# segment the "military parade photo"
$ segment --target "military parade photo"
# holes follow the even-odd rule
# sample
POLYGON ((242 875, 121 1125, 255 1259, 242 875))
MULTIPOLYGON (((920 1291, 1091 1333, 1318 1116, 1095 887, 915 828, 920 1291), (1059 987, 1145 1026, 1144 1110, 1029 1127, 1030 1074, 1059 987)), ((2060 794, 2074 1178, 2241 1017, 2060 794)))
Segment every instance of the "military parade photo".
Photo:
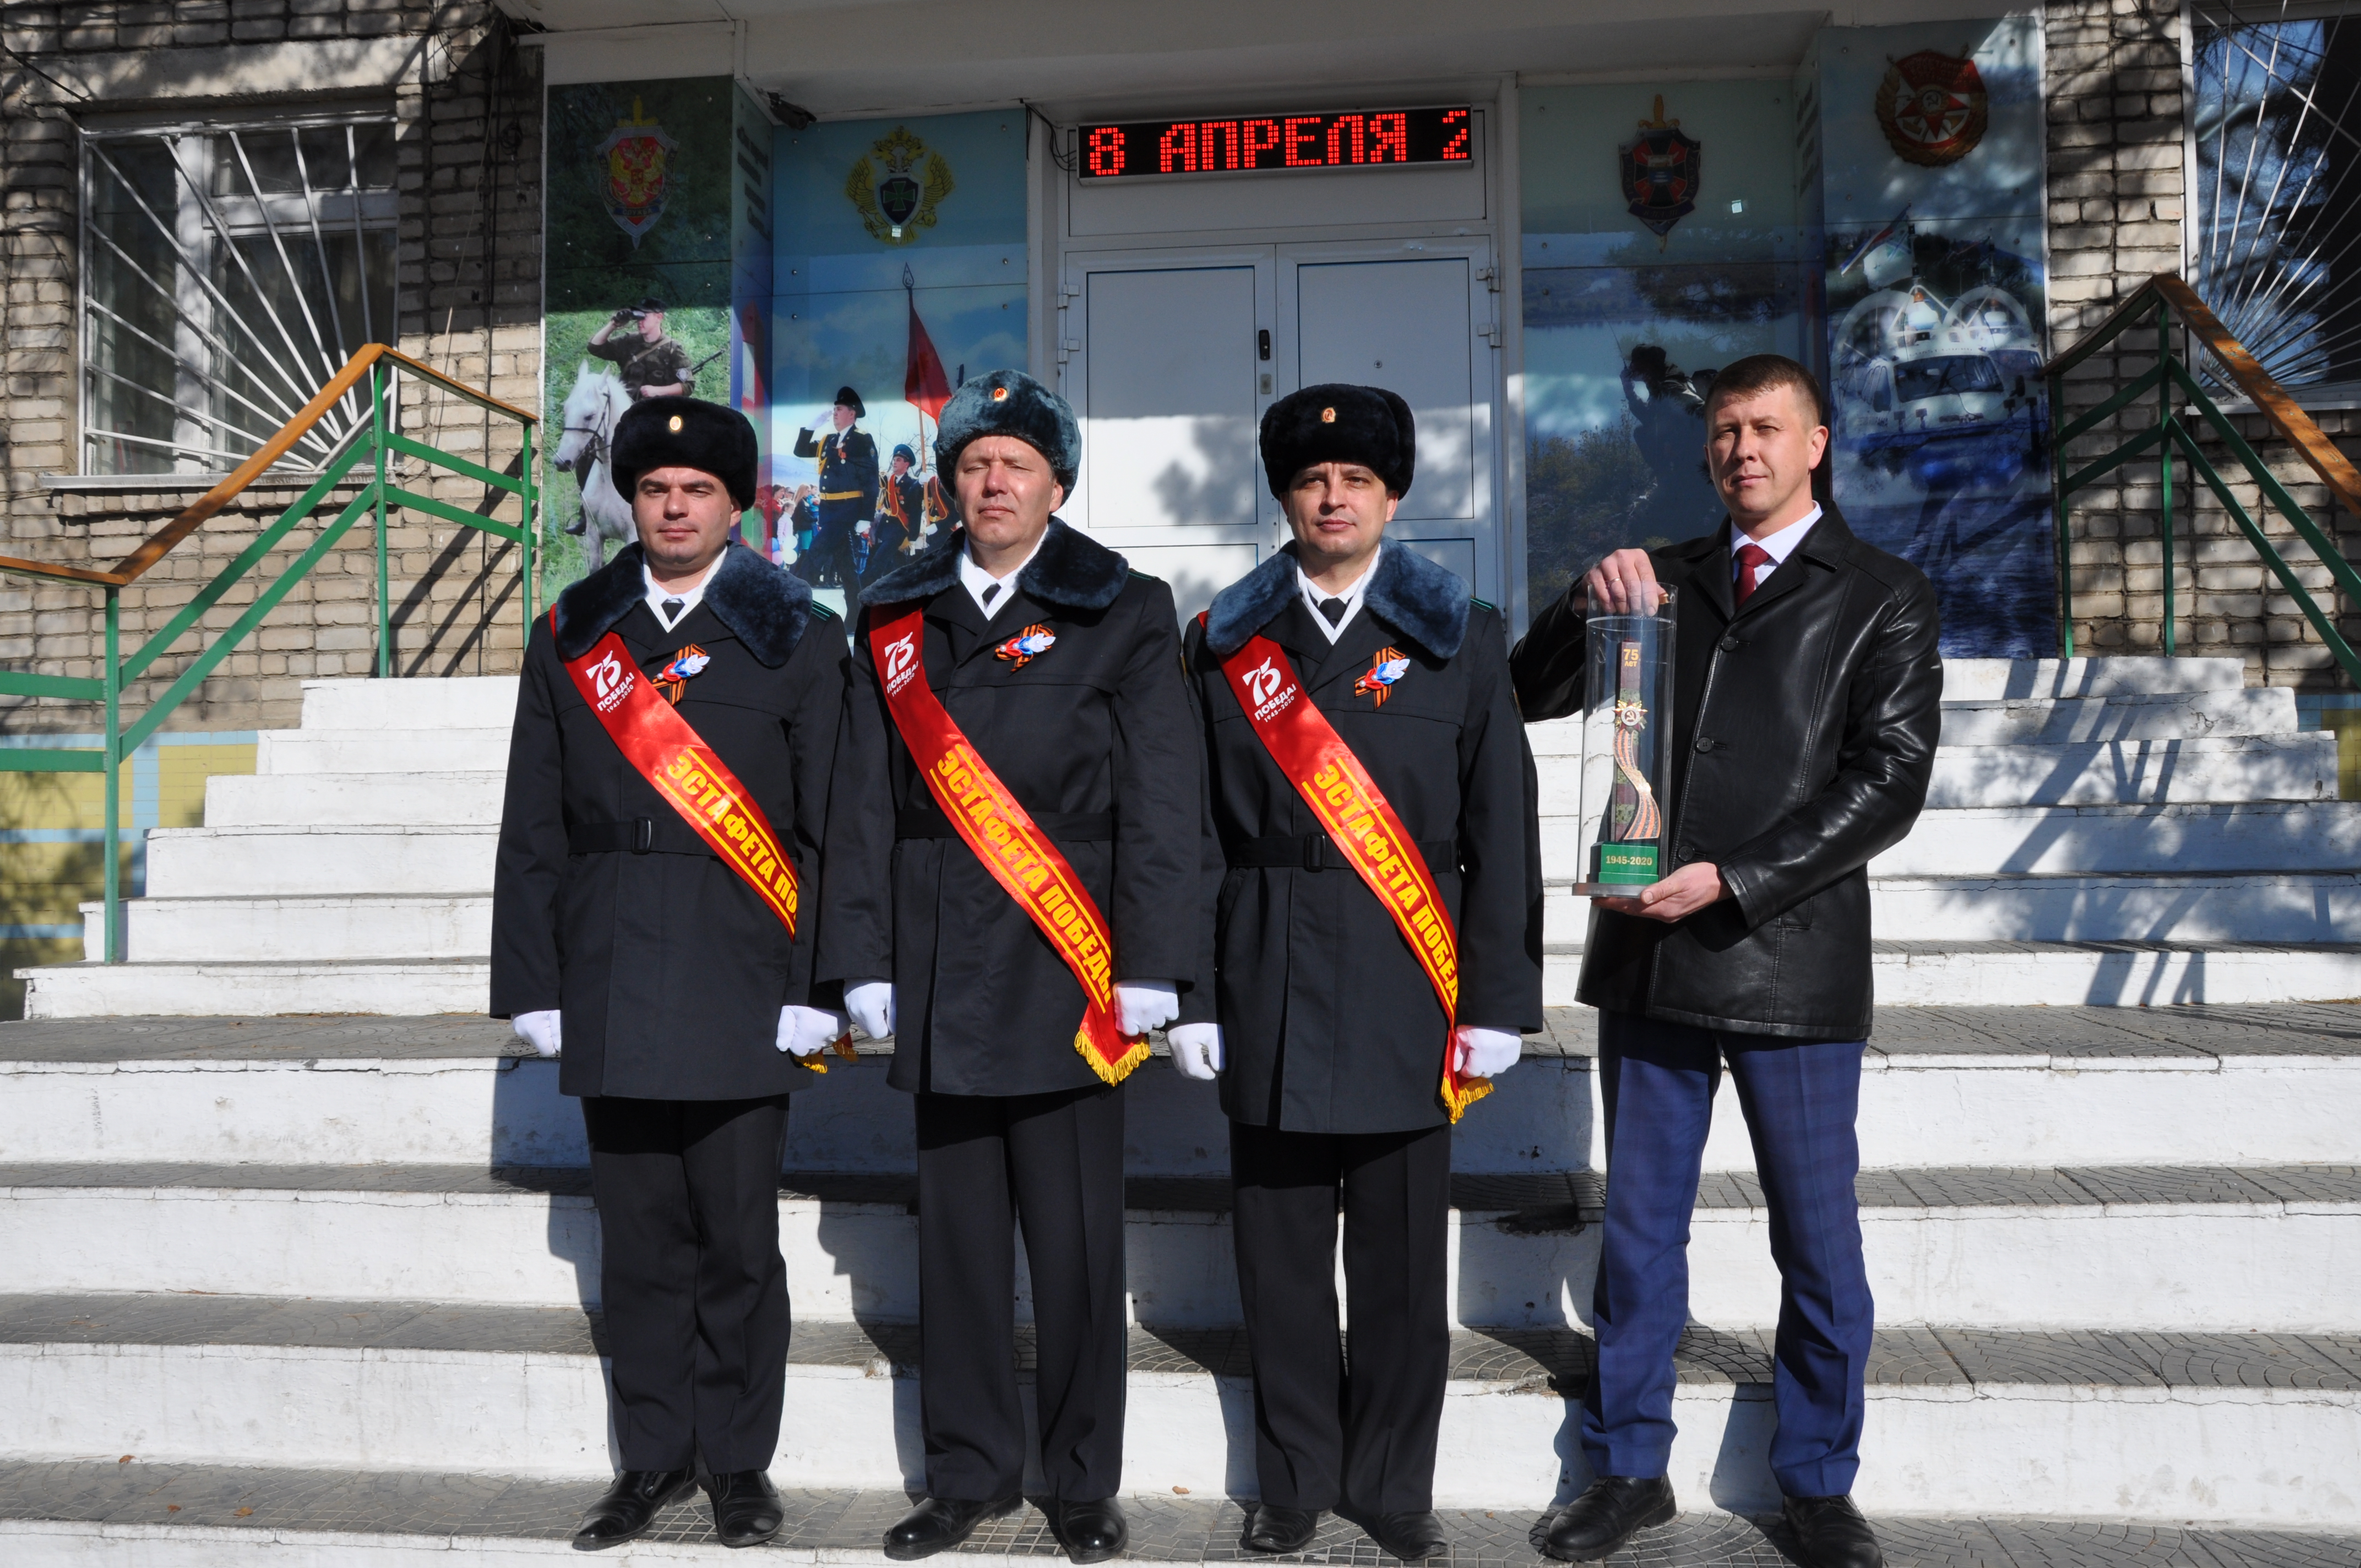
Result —
POLYGON ((0 1563, 14 1568, 481 1568, 746 1561, 1531 1568, 2361 1568, 2361 265, 2347 253, 2361 136, 2361 0, 1631 7, 1197 6, 507 0, 49 0, 0 5, 0 1563))

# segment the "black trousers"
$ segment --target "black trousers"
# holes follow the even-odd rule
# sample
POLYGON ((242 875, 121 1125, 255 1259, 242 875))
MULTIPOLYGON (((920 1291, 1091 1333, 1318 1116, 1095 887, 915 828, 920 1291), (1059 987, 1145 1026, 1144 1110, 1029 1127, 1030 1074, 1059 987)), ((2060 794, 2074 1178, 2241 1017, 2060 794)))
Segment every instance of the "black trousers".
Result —
POLYGON ((712 1474, 767 1468, 775 1453, 792 1321, 776 1220, 789 1096, 760 1099, 714 1102, 584 1098, 594 1193, 602 1230, 602 1295, 621 1468, 636 1470, 686 1469, 698 1456, 712 1474))
POLYGON ((1031 1277, 1037 1331, 1036 1395, 1044 1480, 1052 1497, 1071 1502, 1107 1498, 1119 1489, 1126 1407, 1126 1326, 1123 1222, 1124 1098, 1119 1085, 1013 1097, 916 1094, 920 1246, 921 1415, 929 1496, 977 1502, 1015 1496, 1023 1485, 1027 1444, 1015 1361, 1013 1223, 1020 1223, 1031 1277))
POLYGON ((1429 1509, 1439 1430, 1449 1369, 1450 1336, 1446 1278, 1450 1159, 1449 1127, 1389 1134, 1335 1135, 1292 1132, 1231 1123, 1236 1265, 1254 1377, 1257 1467, 1261 1500, 1284 1507, 1372 1514, 1429 1509), (1344 1215, 1343 1259, 1352 1323, 1349 1365, 1340 1328, 1334 1271, 1339 1206, 1344 1215))

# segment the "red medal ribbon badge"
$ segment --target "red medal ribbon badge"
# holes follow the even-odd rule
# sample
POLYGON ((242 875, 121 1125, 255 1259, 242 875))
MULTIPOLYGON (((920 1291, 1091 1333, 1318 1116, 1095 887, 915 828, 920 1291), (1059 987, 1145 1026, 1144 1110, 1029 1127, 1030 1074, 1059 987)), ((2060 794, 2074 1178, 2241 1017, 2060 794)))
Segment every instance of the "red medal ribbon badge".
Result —
POLYGON ((698 645, 692 643, 670 658, 651 678, 663 688, 669 700, 677 707, 684 692, 686 680, 702 673, 710 663, 710 656, 698 645))
POLYGON ((1112 939, 1104 916, 1070 863, 962 734, 927 680, 923 661, 923 609, 915 604, 890 619, 873 620, 869 638, 876 672, 896 728, 934 797, 963 842, 1048 939, 1082 987, 1086 1006, 1073 1042, 1078 1052, 1104 1081, 1119 1084, 1149 1053, 1148 1036, 1124 1036, 1114 1010, 1112 939))
POLYGON ((1388 646, 1375 652, 1370 669, 1357 679, 1353 689, 1354 695, 1374 695, 1375 706, 1382 707, 1389 695, 1391 686, 1402 678, 1410 665, 1410 660, 1396 648, 1388 646))
POLYGON ((997 645, 994 651, 997 658, 1010 663, 1014 668, 1021 669, 1033 659, 1048 652, 1057 641, 1056 634, 1044 625, 1036 623, 997 645))
POLYGON ((1220 664, 1254 730, 1334 843, 1391 917, 1441 1002, 1447 1020, 1439 1092, 1442 1104, 1455 1124, 1473 1102, 1492 1091, 1488 1079, 1462 1075, 1457 1069, 1455 1034, 1458 974, 1455 932, 1444 898, 1416 843, 1362 763, 1310 699, 1282 648, 1257 634, 1220 664))

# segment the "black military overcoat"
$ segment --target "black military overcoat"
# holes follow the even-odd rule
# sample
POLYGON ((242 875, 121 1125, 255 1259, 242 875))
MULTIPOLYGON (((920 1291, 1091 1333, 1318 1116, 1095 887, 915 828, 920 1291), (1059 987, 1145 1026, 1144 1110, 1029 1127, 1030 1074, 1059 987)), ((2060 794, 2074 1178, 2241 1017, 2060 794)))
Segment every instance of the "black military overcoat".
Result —
POLYGON ((876 678, 866 633, 873 620, 924 604, 923 666, 951 719, 1066 856, 1110 924, 1116 979, 1193 981, 1198 947, 1193 915, 1201 886, 1202 766, 1170 588, 1128 568, 1121 556, 1053 519, 1038 552, 1016 578, 1015 598, 988 620, 957 577, 963 531, 869 587, 860 619, 830 817, 818 975, 843 982, 892 978, 896 987, 896 1051, 888 1081, 904 1091, 1003 1096, 1086 1087, 1100 1080, 1073 1046, 1085 995, 1063 960, 943 819, 894 725, 876 678), (1048 650, 1020 661, 999 651, 1035 623, 1056 638, 1048 650))
POLYGON ((878 490, 880 467, 874 438, 855 426, 840 432, 831 430, 816 440, 811 430, 799 431, 794 455, 816 461, 818 471, 817 500, 818 514, 822 525, 840 524, 849 528, 872 517, 878 490))
MULTIPOLYGON (((1872 922, 1867 862, 1907 835, 1923 806, 1940 730, 1942 674, 1937 597, 1917 567, 1859 541, 1832 506, 1741 609, 1735 603, 1730 528, 1651 552, 1657 577, 1675 589, 1675 707, 1665 830, 1673 864, 1716 863, 1731 895, 1671 925, 1593 906, 1577 996, 1589 1006, 1701 1026, 1793 1039, 1864 1039, 1872 1025, 1872 922)), ((1584 703, 1587 630, 1582 582, 1538 615, 1511 658, 1523 709, 1535 720, 1578 712, 1584 703)))
POLYGON ((1248 720, 1217 660, 1259 631, 1284 649, 1319 710, 1349 745, 1420 845, 1455 920, 1460 959, 1459 1023, 1515 1032, 1542 1028, 1541 882, 1533 765, 1510 692, 1504 630, 1497 609, 1471 599, 1461 579, 1401 545, 1382 550, 1359 611, 1333 648, 1301 600, 1291 544, 1217 598, 1205 623, 1191 625, 1185 656, 1206 727, 1212 831, 1218 843, 1206 910, 1217 985, 1187 1000, 1183 1021, 1219 1018, 1227 1056, 1220 1091, 1226 1113, 1250 1124, 1317 1133, 1369 1133, 1428 1128, 1448 1120, 1438 1095, 1447 1018, 1422 970, 1379 900, 1340 859, 1248 720), (1257 863, 1288 854, 1280 840, 1302 842, 1324 869, 1257 863), (1365 679, 1375 666, 1400 656, 1409 665, 1389 686, 1365 679))
POLYGON ((642 548, 635 543, 558 598, 554 616, 537 619, 522 674, 496 869, 491 993, 493 1016, 563 1007, 563 1092, 682 1101, 752 1098, 794 1090, 816 1076, 774 1048, 781 1007, 812 1002, 818 853, 847 674, 842 622, 811 599, 808 587, 734 543, 719 563, 700 604, 668 634, 646 605, 642 548), (796 939, 624 759, 563 665, 611 629, 651 673, 694 643, 711 662, 682 685, 679 712, 749 789, 796 862, 802 900, 796 939), (608 847, 644 817, 651 853, 608 847))

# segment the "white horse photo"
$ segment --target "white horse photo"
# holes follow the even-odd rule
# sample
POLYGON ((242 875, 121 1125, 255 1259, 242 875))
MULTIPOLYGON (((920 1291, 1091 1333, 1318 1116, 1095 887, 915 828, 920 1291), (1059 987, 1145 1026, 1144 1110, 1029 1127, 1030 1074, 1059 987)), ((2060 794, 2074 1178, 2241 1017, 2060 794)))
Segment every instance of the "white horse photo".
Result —
POLYGON ((619 378, 596 368, 586 359, 564 406, 562 435, 552 459, 556 466, 575 473, 580 492, 580 511, 564 529, 567 533, 586 537, 587 570, 595 570, 603 565, 607 541, 624 543, 635 537, 630 506, 614 486, 610 465, 610 438, 618 422, 631 402, 619 378))

